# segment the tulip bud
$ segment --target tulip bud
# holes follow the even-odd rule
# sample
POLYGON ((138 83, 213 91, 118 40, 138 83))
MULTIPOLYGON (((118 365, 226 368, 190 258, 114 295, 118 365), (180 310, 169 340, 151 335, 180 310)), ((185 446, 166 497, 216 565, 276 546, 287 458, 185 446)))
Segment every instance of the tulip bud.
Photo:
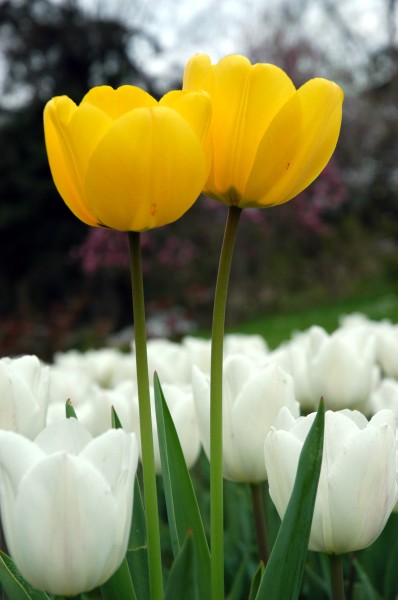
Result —
MULTIPOLYGON (((276 364, 270 364, 261 368, 255 365, 251 360, 244 356, 233 355, 226 358, 224 362, 223 379, 223 469, 225 478, 242 482, 258 483, 268 478, 263 459, 263 448, 266 435, 273 424, 282 406, 286 406, 298 416, 299 408, 294 396, 292 378, 276 364)), ((193 384, 195 404, 202 444, 208 457, 210 457, 210 385, 209 378, 194 367, 193 372, 193 384)))
MULTIPOLYGON (((398 497, 396 466, 397 446, 395 417, 390 410, 379 411, 369 422, 359 411, 342 410, 338 412, 327 411, 325 417, 325 432, 323 458, 308 549, 333 554, 339 554, 363 549, 372 543, 381 533, 398 497)), ((314 413, 304 418, 295 419, 287 409, 282 409, 276 426, 272 428, 265 441, 265 459, 268 475, 270 495, 281 518, 284 516, 293 488, 300 454, 306 437, 315 417, 314 413)))
MULTIPOLYGON (((166 383, 161 387, 178 436, 188 469, 192 467, 198 458, 200 451, 200 441, 191 385, 183 384, 178 385, 166 383)), ((115 389, 114 407, 125 430, 136 432, 138 446, 141 447, 141 437, 139 415, 138 390, 136 385, 126 381, 115 389)), ((154 445, 155 462, 156 474, 162 474, 157 428, 157 423, 154 399, 154 388, 150 385, 150 391, 154 445)))
POLYGON ((352 408, 365 409, 371 393, 379 378, 379 371, 375 363, 375 339, 371 336, 364 343, 360 337, 353 336, 341 329, 320 341, 318 348, 314 348, 309 364, 310 373, 315 402, 324 397, 326 407, 335 409, 352 408))
POLYGON ((0 360, 0 395, 1 399, 0 420, 0 428, 17 432, 31 439, 35 438, 45 425, 46 415, 49 397, 49 367, 42 364, 36 356, 23 356, 16 359, 5 358, 0 360))
POLYGON ((111 430, 94 439, 75 418, 50 425, 32 442, 13 432, 0 431, 0 481, 1 515, 7 546, 11 556, 24 578, 34 587, 56 595, 71 596, 93 589, 108 580, 120 565, 126 553, 131 522, 134 478, 139 457, 135 437, 121 430, 111 430))

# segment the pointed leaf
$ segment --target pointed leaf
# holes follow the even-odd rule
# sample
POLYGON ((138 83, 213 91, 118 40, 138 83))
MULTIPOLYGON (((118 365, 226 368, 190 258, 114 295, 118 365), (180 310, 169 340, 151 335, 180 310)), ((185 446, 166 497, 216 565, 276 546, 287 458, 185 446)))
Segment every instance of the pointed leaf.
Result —
POLYGON ((197 574, 200 596, 203 600, 207 600, 210 596, 210 554, 197 501, 190 476, 180 444, 176 430, 169 411, 156 373, 155 372, 154 386, 156 413, 160 453, 167 510, 174 556, 176 557, 186 537, 187 533, 191 531, 197 564, 197 574))
POLYGON ((231 588, 229 592, 226 600, 239 600, 242 598, 247 577, 247 572, 248 562, 246 557, 242 562, 234 578, 231 588))
POLYGON ((265 569, 263 562, 261 562, 258 567, 253 577, 251 584, 249 596, 248 600, 254 600, 256 599, 261 580, 262 577, 265 569))
POLYGON ((322 460, 324 429, 324 407, 323 400, 321 400, 316 417, 303 446, 299 460, 296 478, 292 494, 269 560, 262 578, 256 600, 279 600, 283 598, 294 600, 299 596, 306 558, 314 508, 322 460))
POLYGON ((111 416, 112 428, 118 429, 122 429, 123 427, 120 420, 114 407, 112 405, 111 410, 111 416))
POLYGON ((146 525, 144 507, 138 478, 137 476, 135 482, 134 497, 133 514, 128 547, 127 558, 130 572, 134 586, 137 600, 146 600, 150 597, 149 578, 148 553, 146 535, 146 525))
POLYGON ((192 535, 188 533, 179 553, 174 561, 169 575, 166 593, 165 600, 177 600, 181 599, 199 600, 198 591, 197 576, 192 535))
POLYGON ((77 416, 71 401, 69 398, 66 402, 65 407, 66 418, 76 418, 77 420, 77 416))
POLYGON ((388 557, 385 576, 384 587, 384 595, 387 600, 393 600, 396 596, 396 592, 398 589, 398 571, 397 567, 398 563, 398 537, 390 550, 389 550, 388 557))
POLYGON ((45 592, 34 589, 30 584, 25 581, 15 566, 14 563, 10 557, 1 551, 0 552, 0 582, 8 597, 13 600, 49 600, 50 598, 45 592))
POLYGON ((103 600, 137 600, 126 557, 119 568, 109 580, 105 584, 101 586, 101 589, 103 600))
POLYGON ((353 563, 357 572, 359 580, 361 584, 361 590, 364 600, 382 600, 382 598, 378 592, 373 587, 368 576, 358 560, 354 559, 353 563))

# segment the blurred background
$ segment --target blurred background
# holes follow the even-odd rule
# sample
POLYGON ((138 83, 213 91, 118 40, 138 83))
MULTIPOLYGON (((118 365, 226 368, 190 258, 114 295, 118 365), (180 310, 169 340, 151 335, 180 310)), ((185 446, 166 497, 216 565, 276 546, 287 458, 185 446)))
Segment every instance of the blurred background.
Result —
MULTIPOLYGON (((205 0, 195 3, 188 0, 75 0, 0 0, 0 356, 34 352, 49 360, 55 351, 76 347, 82 349, 130 339, 116 334, 131 324, 131 300, 126 238, 125 234, 87 227, 73 216, 58 195, 49 172, 44 143, 42 117, 44 105, 52 96, 66 94, 78 104, 90 86, 104 84, 116 86, 127 83, 141 86, 157 97, 180 85, 185 62, 195 52, 207 52, 215 62, 229 52, 244 53, 255 62, 272 62, 284 68, 297 86, 314 76, 330 77, 345 90, 343 128, 336 153, 321 177, 293 202, 266 210, 245 210, 239 232, 232 274, 228 316, 230 327, 256 322, 266 313, 279 323, 292 311, 310 316, 322 306, 361 308, 365 305, 377 306, 378 317, 398 313, 398 41, 397 34, 398 12, 396 0, 247 0, 205 0)), ((149 334, 174 337, 210 329, 213 292, 227 207, 202 197, 191 210, 176 224, 142 235, 149 334)))

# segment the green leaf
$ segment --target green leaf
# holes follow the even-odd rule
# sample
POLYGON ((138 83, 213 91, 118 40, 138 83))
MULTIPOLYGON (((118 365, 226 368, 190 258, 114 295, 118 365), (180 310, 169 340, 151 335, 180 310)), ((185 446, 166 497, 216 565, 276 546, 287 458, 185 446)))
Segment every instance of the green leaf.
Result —
POLYGON ((66 418, 76 418, 77 420, 77 416, 73 406, 70 399, 69 398, 66 402, 65 407, 66 418))
POLYGON ((321 400, 316 417, 304 443, 299 460, 297 473, 293 491, 270 557, 263 575, 256 600, 280 600, 285 597, 291 600, 298 598, 300 591, 304 569, 320 472, 321 468, 324 431, 324 407, 323 400, 321 400))
POLYGON ((32 586, 25 581, 15 566, 14 563, 10 557, 1 551, 0 552, 0 582, 9 598, 13 600, 49 600, 50 598, 45 592, 34 589, 32 586))
POLYGON ((193 600, 198 600, 198 587, 197 580, 196 563, 194 555, 194 547, 191 533, 188 533, 179 553, 174 561, 169 575, 166 592, 165 600, 182 600, 186 599, 193 600))
MULTIPOLYGON (((390 548, 388 548, 387 561, 385 576, 384 595, 387 600, 392 600, 396 598, 396 593, 398 589, 398 571, 397 567, 398 563, 398 537, 390 548)), ((396 517, 396 514, 391 516, 396 517)))
POLYGON ((188 533, 192 531, 192 536, 195 558, 197 562, 197 576, 200 595, 200 599, 207 600, 210 596, 210 553, 197 501, 189 473, 174 424, 171 417, 156 372, 154 382, 154 391, 160 454, 165 495, 170 531, 174 556, 177 557, 188 533))
POLYGON ((112 428, 117 429, 122 429, 123 427, 120 420, 114 407, 112 405, 111 410, 111 416, 112 428))
POLYGON ((130 572, 134 586, 137 600, 147 600, 150 596, 149 576, 148 555, 146 532, 146 525, 144 507, 138 477, 136 477, 135 483, 133 513, 128 547, 127 558, 130 572))
POLYGON ((248 600, 255 600, 257 596, 259 588, 264 571, 264 564, 261 562, 258 567, 253 577, 251 584, 248 600))
POLYGON ((230 589, 226 600, 239 600, 242 598, 244 589, 246 583, 248 566, 248 560, 245 558, 241 563, 239 568, 237 571, 230 589))
POLYGON ((357 574, 361 584, 361 592, 362 592, 361 596, 366 600, 382 600, 382 598, 374 588, 372 585, 368 576, 358 560, 354 559, 353 563, 357 572, 357 574))
POLYGON ((107 582, 100 587, 102 594, 104 600, 137 600, 126 557, 119 568, 107 582))

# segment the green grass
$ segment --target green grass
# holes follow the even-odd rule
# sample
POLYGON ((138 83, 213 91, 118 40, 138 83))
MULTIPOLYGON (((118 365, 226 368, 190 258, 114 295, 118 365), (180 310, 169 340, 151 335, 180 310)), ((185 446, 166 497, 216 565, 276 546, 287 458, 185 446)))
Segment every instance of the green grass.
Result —
POLYGON ((373 320, 389 319, 394 323, 398 323, 398 295, 392 292, 382 294, 344 299, 331 303, 314 306, 310 308, 266 314, 236 327, 228 328, 228 332, 236 332, 250 334, 260 334, 265 338, 271 348, 275 348, 283 341, 288 340, 294 331, 302 331, 313 325, 323 326, 330 333, 338 327, 341 316, 353 313, 361 313, 373 320))

